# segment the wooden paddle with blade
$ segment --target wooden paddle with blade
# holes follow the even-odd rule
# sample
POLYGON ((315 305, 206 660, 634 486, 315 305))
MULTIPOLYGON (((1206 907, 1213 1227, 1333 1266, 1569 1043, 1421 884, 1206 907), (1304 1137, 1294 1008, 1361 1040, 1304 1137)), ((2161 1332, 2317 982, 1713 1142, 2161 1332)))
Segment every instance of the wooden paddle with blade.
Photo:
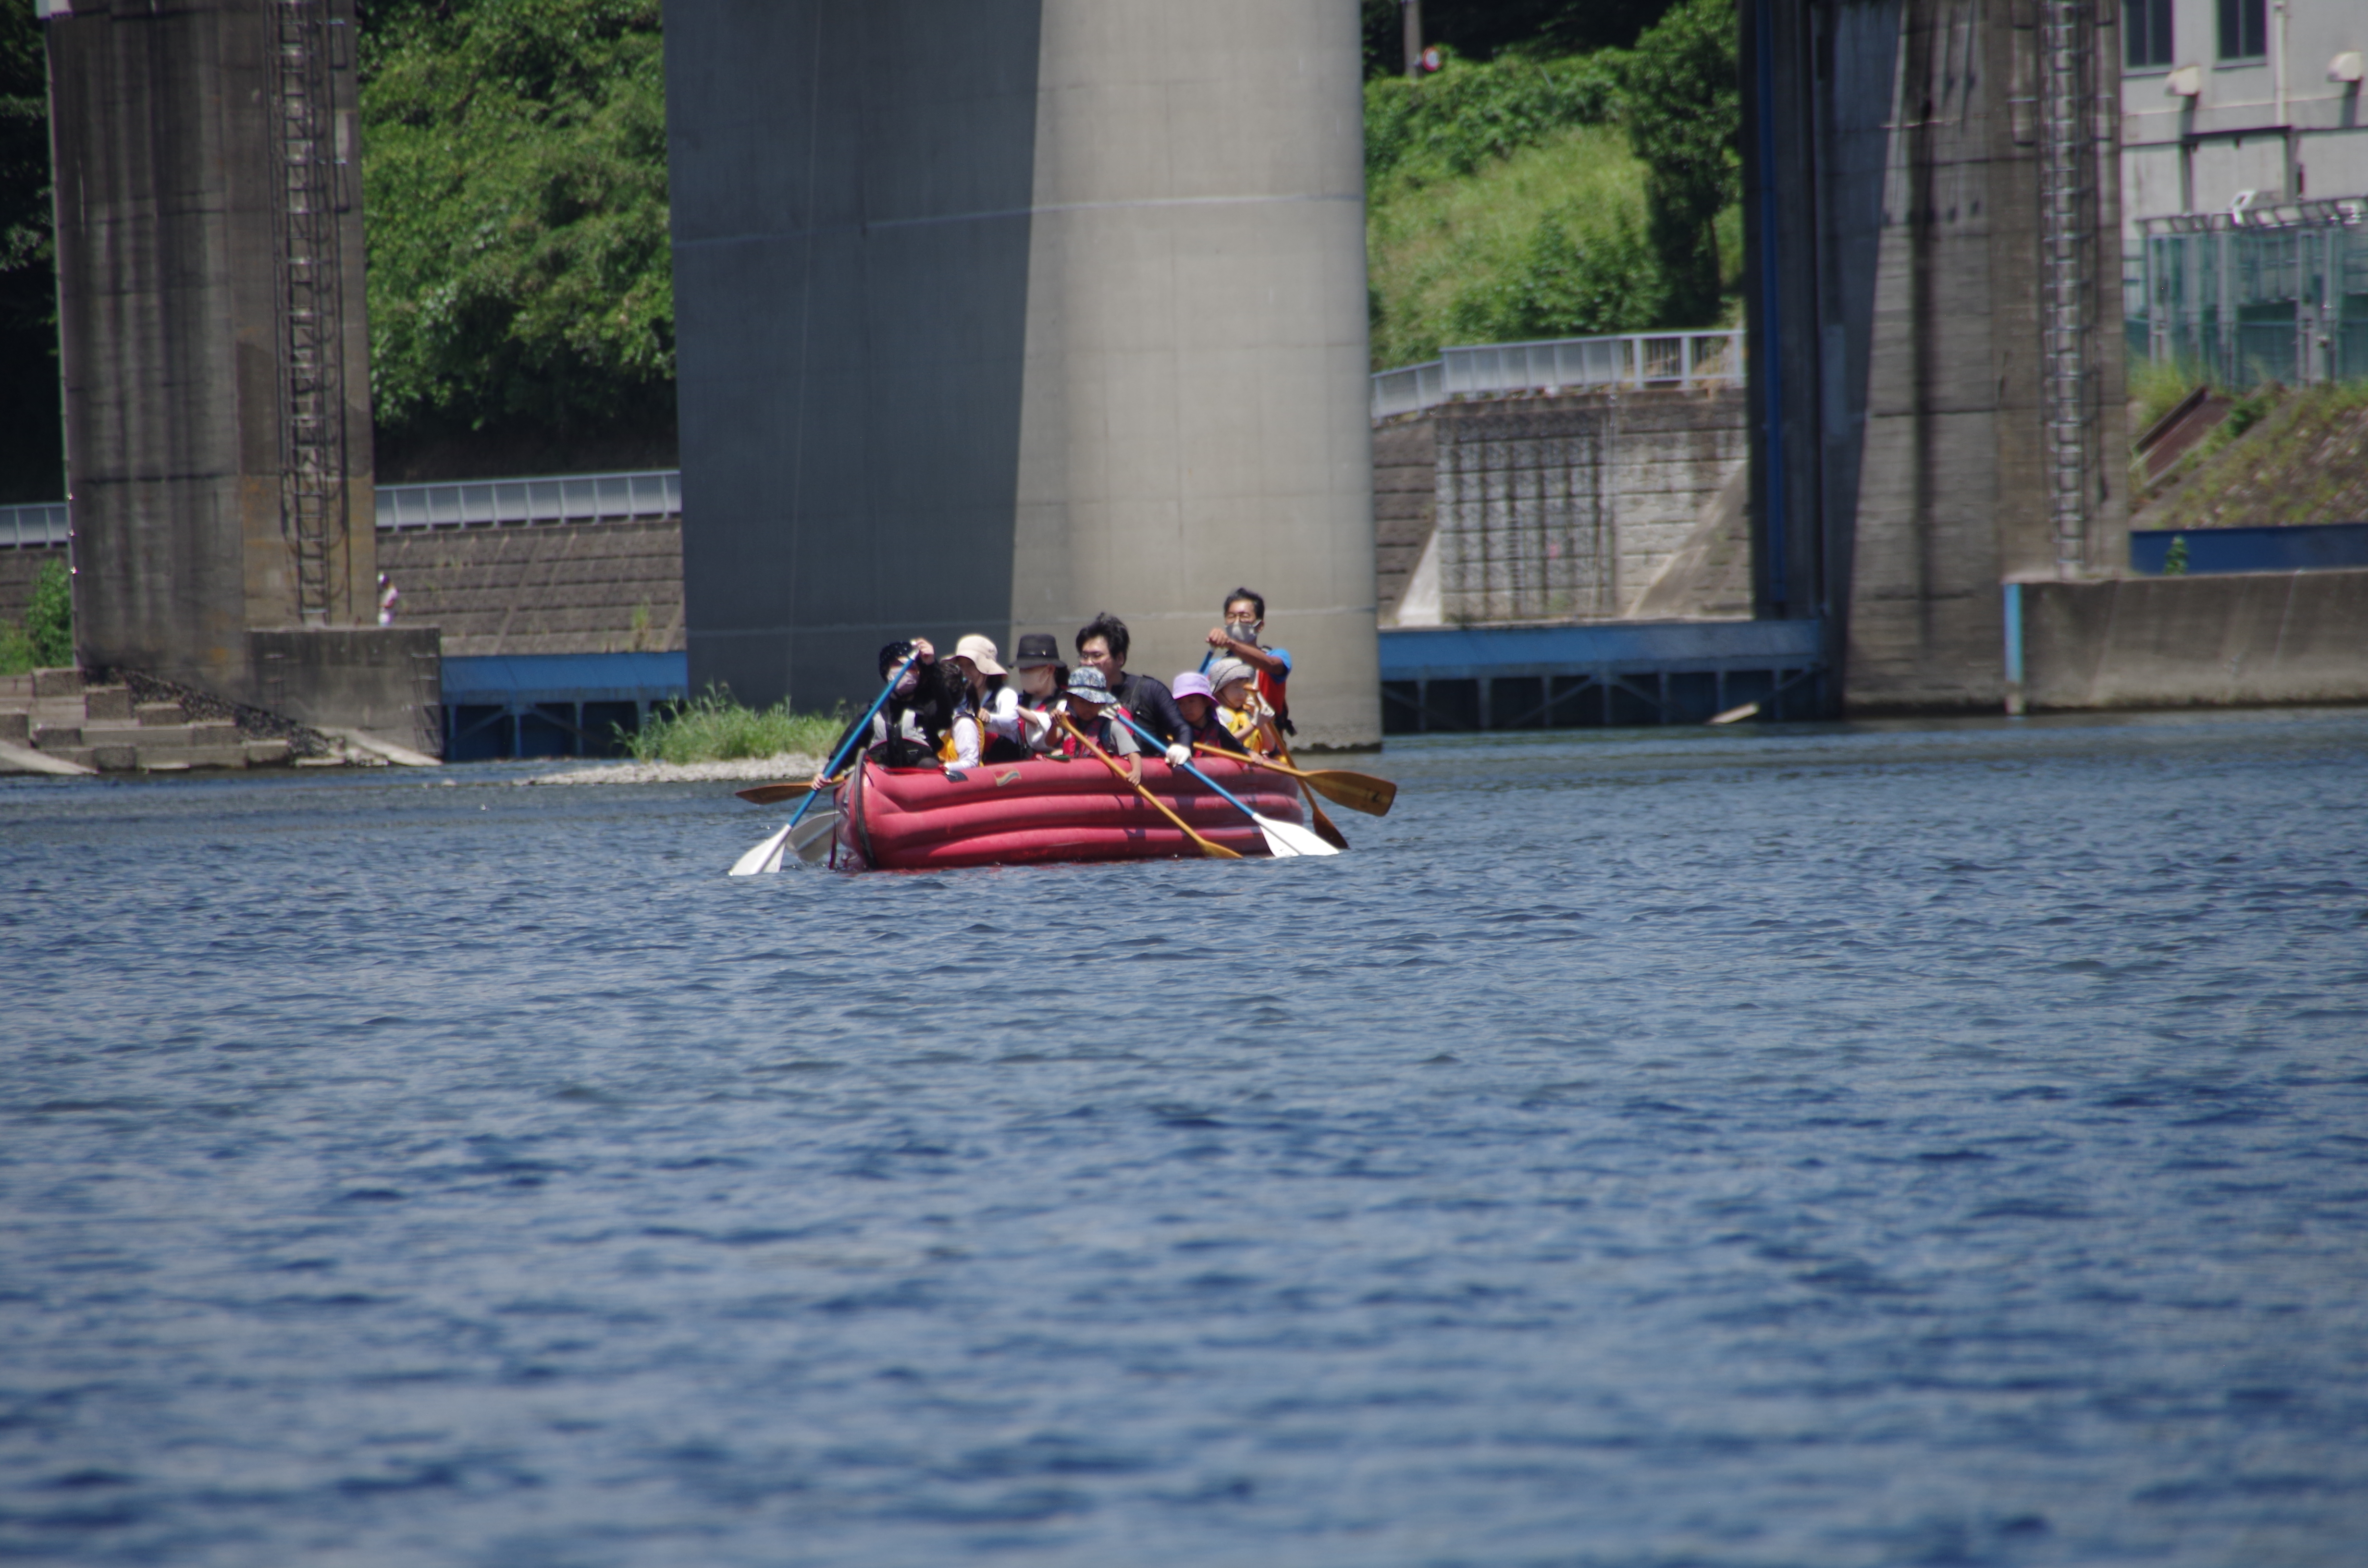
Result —
POLYGON ((1163 814, 1180 830, 1209 858, 1240 859, 1240 854, 1206 838, 1196 832, 1144 786, 1130 778, 1121 767, 1101 748, 1080 732, 1064 712, 1056 716, 1060 726, 1077 740, 1110 769, 1114 777, 1126 783, 1144 801, 1163 814))
POLYGON ((1337 769, 1304 770, 1283 762, 1231 752, 1205 743, 1196 743, 1195 749, 1212 756, 1228 757, 1292 776, 1303 781, 1314 791, 1340 805, 1376 816, 1386 815, 1394 801, 1398 787, 1392 781, 1357 772, 1337 769))
POLYGON ((736 797, 758 804, 768 804, 781 801, 795 799, 812 792, 837 787, 837 779, 775 783, 752 787, 735 791, 736 797))
MULTIPOLYGON (((1309 811, 1311 825, 1320 837, 1338 849, 1346 850, 1350 846, 1345 836, 1323 810, 1315 792, 1304 777, 1297 780, 1309 811)), ((1281 767, 1291 767, 1288 752, 1282 751, 1281 767)))
MULTIPOLYGON (((788 824, 744 854, 730 869, 727 874, 735 878, 778 872, 792 836, 813 805, 828 776, 845 763, 902 679, 918 658, 917 651, 905 655, 862 718, 848 731, 831 759, 824 766, 788 824)), ((806 846, 801 844, 800 858, 807 858, 806 846)))
MULTIPOLYGON (((1259 830, 1272 857, 1281 858, 1297 856, 1327 857, 1339 853, 1339 847, 1311 829, 1262 815, 1214 780, 1187 762, 1178 768, 1247 816, 1259 830)), ((1164 749, 1162 742, 1133 719, 1122 706, 1112 709, 1112 717, 1129 730, 1156 755, 1164 749)))

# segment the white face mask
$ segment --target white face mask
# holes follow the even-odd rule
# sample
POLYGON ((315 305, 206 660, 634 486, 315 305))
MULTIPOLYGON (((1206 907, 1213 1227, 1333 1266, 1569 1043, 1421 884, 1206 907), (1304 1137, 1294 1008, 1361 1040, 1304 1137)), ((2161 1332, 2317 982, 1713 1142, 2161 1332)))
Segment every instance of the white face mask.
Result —
POLYGON ((1022 689, 1031 695, 1042 697, 1051 695, 1054 688, 1055 669, 1052 666, 1041 665, 1019 671, 1019 678, 1022 689))

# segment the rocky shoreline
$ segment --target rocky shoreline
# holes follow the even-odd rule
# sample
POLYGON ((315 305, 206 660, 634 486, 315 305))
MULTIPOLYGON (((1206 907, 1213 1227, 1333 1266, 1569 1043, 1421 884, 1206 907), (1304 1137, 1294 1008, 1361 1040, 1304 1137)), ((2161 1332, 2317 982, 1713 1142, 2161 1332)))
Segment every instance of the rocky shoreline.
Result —
POLYGON ((516 781, 519 786, 629 785, 718 781, 787 781, 811 778, 822 765, 822 757, 785 753, 768 757, 689 764, 626 762, 592 764, 516 781))

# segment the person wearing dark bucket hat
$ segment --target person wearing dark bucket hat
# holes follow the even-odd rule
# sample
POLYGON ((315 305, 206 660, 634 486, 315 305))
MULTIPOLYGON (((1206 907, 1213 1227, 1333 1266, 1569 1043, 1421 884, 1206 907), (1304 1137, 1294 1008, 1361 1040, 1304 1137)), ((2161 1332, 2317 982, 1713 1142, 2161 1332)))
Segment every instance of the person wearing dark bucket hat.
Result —
POLYGON ((1085 666, 1074 671, 1058 707, 1073 729, 1056 724, 1048 743, 1054 755, 1068 757, 1089 755, 1083 742, 1089 742, 1110 755, 1124 758, 1130 783, 1141 783, 1141 748, 1130 729, 1110 717, 1119 703, 1099 669, 1085 666))
POLYGON ((1062 697, 1068 680, 1068 669, 1059 655, 1057 641, 1049 633, 1030 633, 1020 636, 1011 665, 1011 681, 1017 690, 1025 744, 1038 753, 1046 749, 1052 733, 1051 710, 1062 697))

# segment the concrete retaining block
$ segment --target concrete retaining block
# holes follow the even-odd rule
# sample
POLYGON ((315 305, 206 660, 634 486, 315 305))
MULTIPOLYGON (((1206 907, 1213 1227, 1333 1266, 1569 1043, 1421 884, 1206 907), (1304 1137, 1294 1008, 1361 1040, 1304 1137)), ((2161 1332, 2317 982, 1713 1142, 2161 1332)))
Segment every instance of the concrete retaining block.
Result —
POLYGON ((2028 699, 2033 708, 2078 709, 2263 705, 2368 701, 2368 569, 2024 585, 2028 699))

